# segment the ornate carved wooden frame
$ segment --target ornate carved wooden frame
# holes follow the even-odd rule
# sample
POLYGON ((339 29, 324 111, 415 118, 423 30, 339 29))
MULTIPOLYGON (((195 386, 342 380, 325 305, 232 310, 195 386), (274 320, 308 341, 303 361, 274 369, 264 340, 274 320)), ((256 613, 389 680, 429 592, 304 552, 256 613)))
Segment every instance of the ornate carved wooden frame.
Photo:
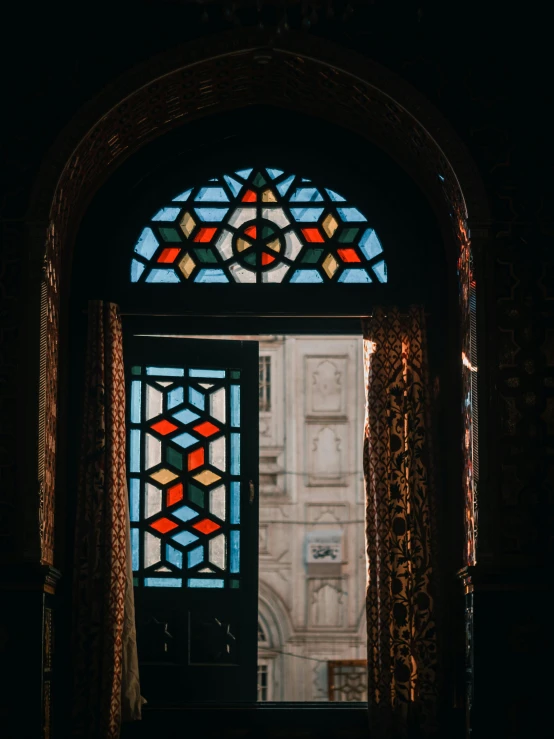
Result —
POLYGON ((37 418, 37 405, 29 398, 26 438, 20 439, 28 453, 25 474, 27 489, 36 490, 38 480, 39 516, 27 520, 25 557, 51 565, 53 561, 60 321, 66 308, 71 256, 78 226, 92 197, 113 171, 146 143, 191 120, 220 111, 264 103, 315 115, 362 135, 392 156, 424 191, 439 219, 451 263, 458 264, 464 409, 466 563, 475 564, 475 493, 476 425, 474 421, 477 388, 474 297, 476 280, 469 236, 485 237, 491 220, 484 186, 467 150, 440 113, 403 80, 373 62, 320 39, 299 33, 277 40, 269 34, 249 30, 242 33, 232 32, 167 52, 128 72, 105 90, 70 122, 46 157, 35 184, 27 221, 30 259, 27 290, 26 337, 36 337, 29 358, 29 373, 38 393, 38 438, 33 436, 37 418))

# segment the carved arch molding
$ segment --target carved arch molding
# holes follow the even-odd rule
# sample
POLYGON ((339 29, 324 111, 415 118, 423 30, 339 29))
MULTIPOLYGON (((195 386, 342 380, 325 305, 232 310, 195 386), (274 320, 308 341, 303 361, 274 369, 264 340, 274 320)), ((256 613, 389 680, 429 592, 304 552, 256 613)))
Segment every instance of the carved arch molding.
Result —
MULTIPOLYGON (((476 389, 474 323, 471 312, 473 273, 468 221, 473 229, 486 227, 490 222, 485 190, 469 154, 441 115, 406 83, 378 65, 324 41, 298 33, 277 44, 268 36, 252 31, 206 39, 159 56, 118 79, 71 121, 49 153, 37 178, 28 215, 31 260, 28 337, 40 335, 30 380, 39 388, 39 428, 37 465, 27 469, 29 487, 34 489, 38 479, 39 515, 24 536, 46 565, 53 561, 60 306, 68 286, 65 276, 77 229, 88 203, 113 170, 146 143, 196 118, 261 102, 315 115, 359 133, 390 154, 414 179, 427 196, 439 218, 452 259, 458 262, 464 387, 466 532, 468 565, 475 562, 475 480, 472 417, 476 389)), ((35 440, 23 439, 27 449, 34 447, 35 440)))

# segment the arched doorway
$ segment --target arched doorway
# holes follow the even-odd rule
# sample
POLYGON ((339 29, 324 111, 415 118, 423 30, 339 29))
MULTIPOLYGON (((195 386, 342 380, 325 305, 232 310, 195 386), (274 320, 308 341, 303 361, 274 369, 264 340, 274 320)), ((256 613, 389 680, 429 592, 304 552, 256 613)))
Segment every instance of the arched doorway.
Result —
POLYGON ((302 48, 295 38, 287 49, 242 42, 223 40, 208 54, 192 47, 187 63, 167 56, 159 60, 158 72, 153 74, 153 64, 125 78, 119 89, 108 92, 85 123, 77 122, 56 148, 37 185, 33 221, 44 225, 33 234, 34 260, 45 265, 40 284, 30 284, 29 325, 37 336, 36 378, 40 391, 38 467, 25 472, 41 480, 41 507, 40 530, 35 532, 44 564, 53 562, 59 345, 63 347, 63 330, 73 241, 88 202, 113 170, 150 140, 208 112, 246 106, 257 100, 299 111, 304 110, 357 132, 376 143, 402 165, 425 193, 437 215, 452 266, 458 261, 461 289, 459 323, 462 335, 465 425, 466 563, 475 562, 472 403, 476 393, 474 345, 471 338, 472 290, 474 286, 468 232, 468 216, 484 226, 488 219, 483 189, 461 145, 432 111, 422 114, 425 105, 406 87, 378 68, 344 57, 335 49, 302 48), (423 125, 409 111, 411 105, 421 105, 423 125))

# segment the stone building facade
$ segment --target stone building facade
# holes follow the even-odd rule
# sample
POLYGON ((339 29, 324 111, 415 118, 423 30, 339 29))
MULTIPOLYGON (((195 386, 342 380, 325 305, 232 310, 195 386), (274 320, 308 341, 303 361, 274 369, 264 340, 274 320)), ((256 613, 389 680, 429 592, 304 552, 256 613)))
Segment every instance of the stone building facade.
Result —
MULTIPOLYGON (((362 464, 362 438, 364 415, 362 340, 360 336, 325 336, 290 335, 263 337, 260 343, 260 535, 259 578, 259 700, 324 701, 329 699, 328 662, 362 660, 366 658, 365 605, 366 561, 364 539, 364 488, 362 464)), ((365 700, 364 685, 355 680, 354 690, 336 695, 336 700, 365 700)))

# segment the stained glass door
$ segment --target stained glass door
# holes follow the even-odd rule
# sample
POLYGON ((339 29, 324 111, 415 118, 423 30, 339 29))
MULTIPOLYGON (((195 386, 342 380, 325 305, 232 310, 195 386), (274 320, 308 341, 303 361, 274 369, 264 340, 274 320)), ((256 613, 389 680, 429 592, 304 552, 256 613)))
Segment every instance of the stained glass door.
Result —
POLYGON ((125 339, 128 397, 128 466, 132 556, 137 617, 137 629, 142 692, 150 703, 174 703, 254 701, 256 697, 258 462, 258 346, 256 342, 204 340, 132 336, 125 339))

